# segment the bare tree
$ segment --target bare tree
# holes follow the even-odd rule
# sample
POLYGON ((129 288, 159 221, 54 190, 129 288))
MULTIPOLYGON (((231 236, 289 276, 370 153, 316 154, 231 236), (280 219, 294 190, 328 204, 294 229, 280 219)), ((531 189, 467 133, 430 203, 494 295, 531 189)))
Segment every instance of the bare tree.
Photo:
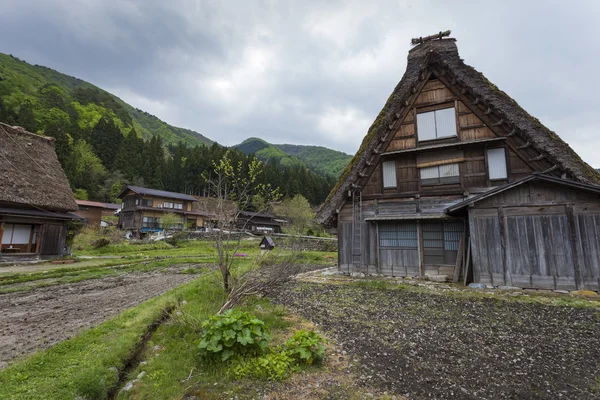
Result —
POLYGON ((262 267, 253 269, 240 277, 229 294, 227 299, 218 312, 220 314, 229 309, 233 308, 245 298, 251 296, 263 297, 271 293, 290 280, 304 269, 304 266, 298 262, 297 254, 293 254, 281 262, 268 264, 262 267))
MULTIPOLYGON (((213 162, 213 172, 209 178, 204 176, 208 184, 210 195, 216 199, 215 216, 217 222, 215 236, 219 267, 225 291, 230 293, 231 287, 231 269, 235 259, 235 254, 240 247, 241 235, 231 236, 241 212, 251 207, 254 196, 259 196, 264 200, 262 204, 268 204, 268 202, 278 200, 280 196, 278 189, 274 189, 268 184, 259 184, 257 180, 263 171, 263 164, 254 157, 246 166, 240 161, 235 167, 231 160, 229 151, 217 162, 213 162)), ((244 223, 241 229, 243 231, 252 214, 244 223)), ((260 212, 265 210, 256 210, 254 215, 260 212)))

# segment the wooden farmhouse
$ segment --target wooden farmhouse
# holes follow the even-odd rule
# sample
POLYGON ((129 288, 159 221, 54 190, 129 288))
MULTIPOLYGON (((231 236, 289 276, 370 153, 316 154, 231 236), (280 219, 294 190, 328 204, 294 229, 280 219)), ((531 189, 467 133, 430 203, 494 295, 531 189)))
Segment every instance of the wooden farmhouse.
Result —
POLYGON ((119 215, 119 225, 121 229, 131 231, 136 234, 144 233, 159 232, 164 228, 161 220, 164 215, 168 213, 172 213, 180 217, 179 222, 169 229, 183 229, 188 224, 192 230, 203 226, 208 214, 201 211, 192 209, 192 203, 196 201, 194 197, 184 194, 134 186, 126 186, 118 196, 122 201, 121 211, 119 215))
POLYGON ((406 72, 369 130, 360 148, 317 215, 317 222, 337 227, 339 242, 339 268, 343 271, 402 276, 444 275, 448 280, 534 288, 599 290, 600 279, 600 175, 580 158, 563 140, 530 115, 513 100, 460 58, 455 40, 440 36, 413 40, 414 48, 409 51, 406 72))
POLYGON ((84 225, 91 227, 109 226, 102 218, 113 216, 122 206, 118 204, 97 202, 84 200, 76 200, 78 208, 74 213, 83 219, 84 225))
POLYGON ((30 133, 19 127, 12 127, 0 122, 0 261, 13 261, 27 259, 43 259, 63 256, 69 224, 75 221, 79 221, 79 217, 69 212, 78 209, 67 179, 54 151, 54 139, 30 133))
POLYGON ((236 229, 251 231, 250 232, 259 234, 280 233, 282 232, 282 225, 285 221, 282 219, 278 218, 274 215, 269 213, 262 213, 251 211, 241 211, 238 216, 235 222, 236 229))

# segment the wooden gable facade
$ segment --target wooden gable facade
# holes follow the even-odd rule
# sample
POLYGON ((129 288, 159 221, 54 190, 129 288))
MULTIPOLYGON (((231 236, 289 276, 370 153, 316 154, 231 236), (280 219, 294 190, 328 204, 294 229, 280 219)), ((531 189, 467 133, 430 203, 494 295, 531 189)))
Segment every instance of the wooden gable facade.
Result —
MULTIPOLYGON (((556 206, 563 210, 560 234, 551 237, 540 235, 526 236, 532 247, 549 246, 543 255, 546 268, 540 278, 511 278, 510 270, 539 269, 540 261, 510 258, 511 265, 506 264, 508 239, 499 230, 506 215, 518 215, 519 211, 510 207, 529 207, 518 202, 503 210, 501 202, 494 206, 496 222, 477 222, 477 212, 460 210, 450 213, 449 209, 468 200, 513 184, 536 174, 546 174, 551 179, 579 182, 599 188, 600 177, 560 139, 523 110, 513 101, 460 59, 453 39, 442 39, 420 44, 409 53, 407 71, 370 130, 360 149, 317 216, 319 222, 329 225, 337 225, 339 242, 339 266, 342 271, 396 276, 443 275, 452 280, 463 279, 497 285, 517 284, 527 287, 562 288, 598 288, 598 263, 590 261, 594 256, 583 248, 596 249, 600 247, 600 220, 597 216, 600 197, 590 193, 589 188, 576 187, 568 190, 586 192, 581 195, 594 217, 584 217, 585 232, 596 232, 595 242, 584 246, 582 236, 569 257, 552 254, 554 241, 573 240, 576 226, 567 224, 569 209, 577 209, 580 198, 576 195, 556 206), (574 279, 574 268, 567 271, 549 265, 572 261, 574 257, 588 261, 588 279, 574 279)), ((525 215, 555 213, 540 207, 526 210, 525 215)), ((554 223, 551 217, 540 218, 540 226, 554 223)), ((560 191, 565 185, 555 185, 554 190, 560 191)), ((507 233, 514 228, 505 227, 507 233)))

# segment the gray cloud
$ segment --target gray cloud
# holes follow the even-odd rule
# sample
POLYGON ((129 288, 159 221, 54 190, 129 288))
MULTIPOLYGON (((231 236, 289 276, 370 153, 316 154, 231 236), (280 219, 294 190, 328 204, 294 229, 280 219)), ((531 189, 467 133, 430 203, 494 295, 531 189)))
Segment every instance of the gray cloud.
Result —
POLYGON ((324 145, 354 154, 369 126, 404 72, 410 38, 450 28, 458 41, 460 55, 550 128, 556 130, 588 163, 600 168, 600 137, 596 132, 595 95, 600 85, 592 76, 600 59, 600 39, 593 33, 600 15, 600 7, 592 2, 510 2, 376 1, 299 2, 285 3, 263 0, 257 2, 101 0, 4 0, 0 14, 0 51, 80 77, 110 91, 131 104, 156 115, 171 124, 190 128, 229 146, 256 135, 272 142, 324 145))

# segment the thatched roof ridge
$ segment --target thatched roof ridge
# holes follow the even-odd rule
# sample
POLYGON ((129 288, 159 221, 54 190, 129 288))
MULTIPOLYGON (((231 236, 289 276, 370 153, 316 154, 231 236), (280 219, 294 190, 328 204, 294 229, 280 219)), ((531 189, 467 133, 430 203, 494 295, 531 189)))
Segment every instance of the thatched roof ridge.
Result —
POLYGON ((348 190, 352 190, 359 181, 368 161, 380 151, 380 146, 397 122, 404 117, 409 99, 414 98, 416 88, 427 73, 433 69, 445 70, 473 94, 479 98, 508 124, 518 129, 520 136, 531 143, 537 150, 546 154, 572 179, 585 183, 600 184, 600 174, 585 162, 556 134, 544 126, 535 118, 530 115, 511 98, 492 84, 480 73, 466 64, 460 59, 455 39, 448 38, 426 42, 415 47, 409 51, 406 71, 369 130, 356 154, 342 173, 338 182, 317 214, 316 222, 328 225, 334 221, 336 211, 343 204, 348 190))
POLYGON ((77 210, 77 206, 67 179, 54 151, 54 139, 28 132, 20 127, 13 127, 0 122, 0 202, 24 208, 37 209, 60 212, 77 210))

